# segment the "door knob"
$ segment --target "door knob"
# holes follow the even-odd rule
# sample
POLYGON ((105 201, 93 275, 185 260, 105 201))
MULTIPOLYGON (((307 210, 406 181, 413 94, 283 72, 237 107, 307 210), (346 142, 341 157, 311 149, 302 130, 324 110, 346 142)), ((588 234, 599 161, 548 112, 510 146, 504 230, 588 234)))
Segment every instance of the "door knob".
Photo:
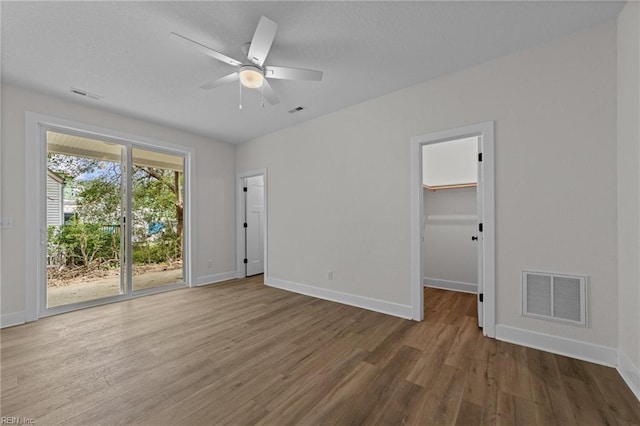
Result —
POLYGON ((476 241, 478 240, 478 236, 473 236, 471 237, 472 241, 476 241))

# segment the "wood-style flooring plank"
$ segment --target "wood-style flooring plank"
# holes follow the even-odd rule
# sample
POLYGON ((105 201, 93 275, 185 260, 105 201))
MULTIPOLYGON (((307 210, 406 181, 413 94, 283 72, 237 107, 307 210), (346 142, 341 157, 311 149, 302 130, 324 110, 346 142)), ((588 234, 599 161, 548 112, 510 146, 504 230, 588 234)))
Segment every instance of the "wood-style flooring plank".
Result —
POLYGON ((612 407, 616 407, 614 411, 616 419, 619 423, 625 423, 640 425, 640 404, 635 404, 631 390, 626 386, 623 380, 616 370, 596 364, 587 363, 586 368, 595 382, 601 394, 608 405, 612 407))
POLYGON ((482 422, 483 407, 467 401, 463 399, 457 416, 455 426, 480 426, 482 422))
POLYGON ((526 348, 516 345, 508 343, 503 343, 500 345, 499 358, 500 367, 499 384, 500 391, 531 401, 532 400, 530 378, 530 372, 525 354, 526 348))
POLYGON ((564 389, 554 355, 549 353, 527 348, 526 350, 527 363, 530 373, 530 379, 532 398, 537 407, 536 414, 537 423, 540 425, 559 423, 569 426, 576 425, 576 421, 564 389))
POLYGON ((496 425, 503 426, 523 426, 536 425, 535 404, 530 400, 505 392, 499 391, 498 398, 498 412, 496 425))
POLYGON ((27 417, 42 425, 144 425, 155 426, 185 424, 261 425, 497 425, 640 425, 640 404, 613 369, 482 337, 477 324, 475 295, 425 288, 425 321, 415 322, 264 286, 260 276, 202 287, 182 289, 56 316, 0 331, 0 415, 27 417))

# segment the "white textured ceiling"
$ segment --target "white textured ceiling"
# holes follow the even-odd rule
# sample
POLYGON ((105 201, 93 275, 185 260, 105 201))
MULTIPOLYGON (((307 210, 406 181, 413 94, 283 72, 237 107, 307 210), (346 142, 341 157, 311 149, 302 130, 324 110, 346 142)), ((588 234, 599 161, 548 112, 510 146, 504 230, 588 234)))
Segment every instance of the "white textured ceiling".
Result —
POLYGON ((224 142, 239 143, 435 77, 471 66, 596 24, 616 17, 624 4, 615 1, 551 2, 236 2, 3 2, 1 6, 2 82, 24 87, 139 118, 205 135, 224 142), (234 68, 181 46, 168 38, 169 32, 177 32, 233 57, 244 60, 240 46, 250 40, 261 15, 276 21, 279 27, 267 64, 324 70, 323 82, 271 81, 281 100, 279 105, 260 108, 259 91, 244 91, 243 110, 238 110, 238 85, 230 85, 207 91, 198 88, 202 84, 232 72, 234 68), (82 98, 69 92, 71 86, 103 96, 99 101, 82 98), (300 104, 307 108, 293 115, 286 112, 300 104))

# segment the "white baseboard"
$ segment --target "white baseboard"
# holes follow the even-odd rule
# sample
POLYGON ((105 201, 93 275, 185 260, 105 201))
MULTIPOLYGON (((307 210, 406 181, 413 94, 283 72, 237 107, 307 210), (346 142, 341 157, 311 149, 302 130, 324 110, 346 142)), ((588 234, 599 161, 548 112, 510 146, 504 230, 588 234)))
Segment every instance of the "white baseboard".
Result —
POLYGON ((26 322, 26 315, 25 311, 20 311, 12 313, 0 315, 0 328, 10 327, 13 326, 23 324, 26 322))
POLYGON ((618 362, 618 351, 614 348, 593 344, 566 338, 511 327, 502 325, 496 325, 496 339, 557 354, 611 367, 616 367, 618 362))
POLYGON ((407 319, 412 319, 412 305, 403 305, 395 303, 342 292, 288 281, 270 277, 266 277, 264 284, 277 288, 318 298, 358 307, 390 315, 407 319))
POLYGON ((618 350, 618 364, 617 369, 619 373, 623 379, 635 395, 640 402, 640 368, 632 363, 626 355, 622 351, 618 350))
POLYGON ((424 286, 434 288, 457 291, 461 292, 477 294, 477 284, 476 284, 446 280, 442 280, 425 277, 424 276, 423 281, 424 286))
POLYGON ((229 272, 221 273, 196 278, 195 282, 195 286, 199 286, 212 284, 228 280, 237 278, 237 271, 233 271, 229 272))

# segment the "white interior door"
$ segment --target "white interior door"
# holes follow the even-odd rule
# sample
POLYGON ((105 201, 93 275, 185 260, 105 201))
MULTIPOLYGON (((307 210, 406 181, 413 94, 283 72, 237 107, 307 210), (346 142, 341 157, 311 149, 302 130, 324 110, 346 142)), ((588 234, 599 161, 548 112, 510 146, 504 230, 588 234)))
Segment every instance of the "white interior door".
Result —
POLYGON ((478 267, 477 288, 477 304, 478 326, 482 328, 484 324, 483 311, 483 234, 482 229, 483 215, 483 173, 482 150, 482 141, 481 137, 478 137, 478 151, 477 184, 477 215, 478 219, 477 240, 477 263, 478 267))
POLYGON ((264 212, 265 208, 264 203, 264 177, 261 175, 252 177, 246 178, 245 183, 246 192, 245 205, 245 254, 246 276, 250 276, 264 273, 264 212))

